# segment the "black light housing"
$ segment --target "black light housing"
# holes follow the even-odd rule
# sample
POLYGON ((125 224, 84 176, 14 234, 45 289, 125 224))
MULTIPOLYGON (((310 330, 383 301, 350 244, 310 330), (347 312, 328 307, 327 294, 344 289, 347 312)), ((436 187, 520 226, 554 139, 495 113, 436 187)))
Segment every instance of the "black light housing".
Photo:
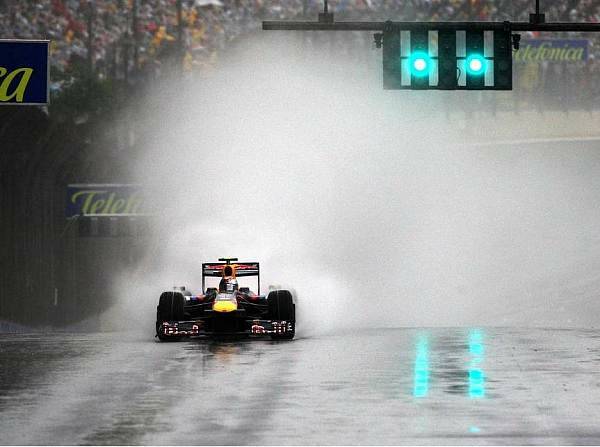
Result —
POLYGON ((489 90, 512 90, 512 36, 509 30, 486 30, 468 27, 464 30, 448 30, 420 29, 402 30, 394 28, 384 29, 382 42, 383 48, 383 81, 385 89, 489 90))

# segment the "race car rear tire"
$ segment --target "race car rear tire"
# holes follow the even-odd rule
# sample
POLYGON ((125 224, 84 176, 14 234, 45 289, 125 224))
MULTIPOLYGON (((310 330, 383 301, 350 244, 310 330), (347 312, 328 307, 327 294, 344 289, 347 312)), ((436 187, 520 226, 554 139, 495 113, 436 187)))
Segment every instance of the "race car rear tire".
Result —
POLYGON ((272 320, 276 320, 292 322, 293 331, 282 334, 272 334, 271 339, 284 339, 289 340, 294 338, 295 332, 295 307, 291 293, 287 290, 277 290, 269 293, 267 300, 269 312, 269 318, 272 320))
POLYGON ((159 303, 157 307, 157 312, 156 331, 157 335, 160 340, 171 340, 175 341, 180 337, 166 336, 160 330, 163 322, 179 321, 184 320, 184 311, 185 299, 182 293, 178 292, 163 292, 159 299, 159 303))

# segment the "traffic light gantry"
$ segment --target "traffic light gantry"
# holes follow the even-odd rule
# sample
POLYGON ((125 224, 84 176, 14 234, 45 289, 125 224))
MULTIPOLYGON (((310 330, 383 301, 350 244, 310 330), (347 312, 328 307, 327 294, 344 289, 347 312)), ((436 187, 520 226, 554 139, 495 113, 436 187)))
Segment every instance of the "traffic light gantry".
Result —
POLYGON ((519 50, 520 31, 561 32, 600 32, 600 23, 555 22, 546 24, 544 15, 539 12, 539 0, 536 0, 536 12, 531 14, 529 22, 392 22, 335 22, 325 0, 323 12, 319 14, 318 21, 263 21, 263 30, 328 31, 374 31, 375 47, 383 49, 383 85, 385 89, 435 90, 512 90, 512 52, 519 50))
POLYGON ((383 62, 383 84, 385 89, 398 89, 485 90, 510 90, 512 86, 512 65, 511 32, 503 30, 475 30, 467 28, 463 30, 425 29, 406 30, 391 27, 382 32, 383 62))

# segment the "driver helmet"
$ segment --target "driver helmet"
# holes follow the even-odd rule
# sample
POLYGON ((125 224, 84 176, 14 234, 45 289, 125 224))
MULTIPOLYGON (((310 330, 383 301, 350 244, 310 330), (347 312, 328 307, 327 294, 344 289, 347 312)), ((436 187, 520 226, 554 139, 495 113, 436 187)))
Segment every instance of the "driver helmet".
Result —
POLYGON ((236 279, 234 278, 230 278, 232 279, 226 279, 225 282, 225 291, 229 293, 232 293, 238 290, 238 283, 236 279))
POLYGON ((238 290, 238 283, 235 277, 235 271, 232 265, 226 265, 223 270, 223 276, 220 285, 220 291, 230 293, 232 293, 238 290))

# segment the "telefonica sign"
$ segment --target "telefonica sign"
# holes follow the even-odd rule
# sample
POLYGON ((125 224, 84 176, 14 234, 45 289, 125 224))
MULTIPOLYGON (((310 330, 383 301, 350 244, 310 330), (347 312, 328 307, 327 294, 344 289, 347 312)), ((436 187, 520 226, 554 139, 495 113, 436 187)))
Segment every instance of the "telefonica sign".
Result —
POLYGON ((67 187, 65 214, 67 218, 77 216, 128 216, 143 215, 143 199, 139 185, 129 184, 72 184, 67 187))
POLYGON ((556 62, 570 63, 587 61, 589 40, 585 39, 534 39, 530 40, 521 40, 520 49, 514 53, 514 58, 515 62, 525 63, 556 62))
POLYGON ((0 104, 35 105, 43 105, 48 104, 49 65, 48 61, 49 49, 49 41, 41 40, 0 40, 0 104))

